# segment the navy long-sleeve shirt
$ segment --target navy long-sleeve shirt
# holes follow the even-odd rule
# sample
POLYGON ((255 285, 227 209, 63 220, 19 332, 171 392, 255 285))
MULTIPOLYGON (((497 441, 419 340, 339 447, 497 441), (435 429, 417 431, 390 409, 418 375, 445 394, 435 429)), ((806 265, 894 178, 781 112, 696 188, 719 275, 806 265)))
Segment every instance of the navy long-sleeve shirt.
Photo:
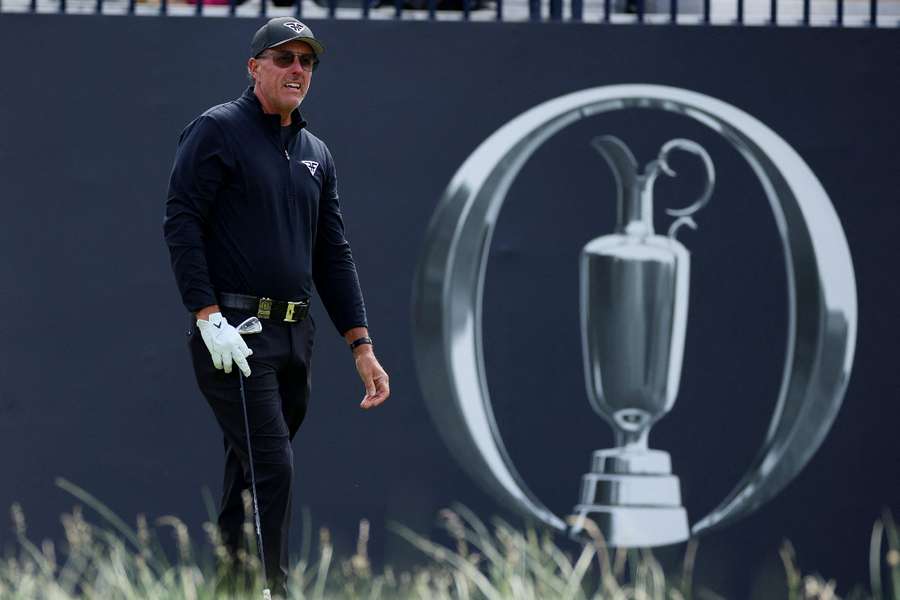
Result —
POLYGON ((237 293, 280 300, 295 300, 311 297, 313 283, 339 333, 367 324, 364 304, 350 247, 345 237, 337 190, 334 162, 326 144, 307 131, 298 111, 294 111, 286 146, 283 142, 279 115, 265 114, 251 86, 236 100, 213 107, 191 122, 180 136, 170 180, 164 228, 172 265, 184 305, 191 312, 218 303, 217 293, 237 293))

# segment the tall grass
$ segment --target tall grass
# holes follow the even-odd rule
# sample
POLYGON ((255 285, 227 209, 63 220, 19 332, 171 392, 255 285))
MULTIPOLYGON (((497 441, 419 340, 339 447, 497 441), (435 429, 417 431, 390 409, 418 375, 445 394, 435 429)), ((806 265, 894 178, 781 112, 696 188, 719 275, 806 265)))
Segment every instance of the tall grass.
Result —
MULTIPOLYGON (((447 544, 429 540, 400 524, 391 524, 391 530, 423 553, 420 567, 400 572, 388 566, 376 571, 368 557, 369 523, 361 520, 357 544, 352 556, 336 556, 329 532, 321 528, 315 550, 310 543, 289 571, 289 587, 292 599, 444 599, 527 600, 536 599, 602 600, 717 600, 716 593, 696 587, 692 581, 697 542, 688 543, 682 567, 667 575, 650 550, 624 552, 608 550, 598 530, 589 524, 590 539, 574 553, 566 552, 549 531, 517 528, 497 519, 489 527, 464 507, 441 511, 439 519, 449 535, 447 544)), ((18 546, 0 562, 0 599, 166 599, 261 598, 261 584, 250 522, 245 525, 249 549, 230 557, 213 523, 205 523, 203 542, 192 539, 185 524, 173 516, 160 518, 152 525, 139 515, 133 528, 85 491, 62 479, 58 484, 99 515, 103 525, 91 524, 79 506, 62 518, 65 540, 60 552, 51 540, 36 544, 28 538, 25 517, 19 505, 10 509, 18 546), (163 551, 160 535, 174 537, 174 551, 163 551), (237 579, 231 575, 236 571, 245 575, 237 579)), ((889 513, 874 525, 870 548, 870 591, 856 590, 845 600, 900 600, 900 539, 889 513)), ((835 582, 800 573, 791 546, 786 543, 781 551, 788 585, 784 597, 790 600, 838 600, 835 582)))

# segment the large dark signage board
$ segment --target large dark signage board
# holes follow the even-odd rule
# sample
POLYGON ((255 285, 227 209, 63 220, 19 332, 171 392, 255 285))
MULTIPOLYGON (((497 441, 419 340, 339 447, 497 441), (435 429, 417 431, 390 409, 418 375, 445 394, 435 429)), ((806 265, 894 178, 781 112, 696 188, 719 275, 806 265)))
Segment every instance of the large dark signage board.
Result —
MULTIPOLYGON (((574 93, 629 84, 701 95, 747 114, 788 145, 822 187, 837 228, 817 242, 823 265, 850 255, 853 310, 836 368, 850 379, 820 390, 826 415, 808 407, 791 431, 810 434, 805 466, 754 511, 701 538, 699 566, 702 581, 729 597, 749 596, 764 574, 778 570, 777 548, 784 537, 793 540, 804 567, 848 582, 864 580, 869 527, 884 506, 899 508, 895 345, 900 336, 900 286, 896 277, 900 131, 897 38, 891 30, 856 30, 329 21, 309 23, 329 47, 302 109, 312 131, 328 142, 336 161, 347 228, 360 272, 379 355, 391 374, 393 397, 383 409, 367 413, 356 408, 362 392, 345 349, 320 306, 310 414, 294 445, 299 493, 296 500, 349 545, 358 517, 373 520, 375 556, 391 562, 410 552, 383 529, 389 519, 429 532, 438 509, 458 500, 485 517, 515 510, 459 461, 468 452, 484 457, 476 445, 444 443, 460 432, 427 405, 433 382, 416 356, 429 327, 414 300, 414 283, 430 246, 429 226, 457 171, 484 141, 521 114, 574 93)), ((74 502, 52 483, 60 475, 88 489, 124 516, 178 514, 195 527, 206 518, 200 489, 219 490, 221 439, 192 378, 184 333, 188 319, 175 290, 160 227, 173 146, 182 127, 204 108, 239 95, 246 82, 243 64, 256 20, 232 19, 18 16, 0 18, 0 52, 17 59, 0 96, 0 267, 3 349, 0 353, 0 440, 6 468, 0 506, 22 502, 35 537, 57 535, 59 514, 74 502)), ((627 101, 616 109, 585 114, 540 141, 510 181, 485 251, 480 310, 481 365, 502 454, 541 505, 556 516, 572 513, 593 451, 618 445, 585 386, 582 340, 580 257, 584 245, 617 229, 616 172, 590 142, 601 135, 620 138, 643 168, 673 138, 689 138, 704 150, 715 167, 715 185, 709 201, 676 236, 691 256, 679 378, 667 412, 650 432, 650 447, 669 453, 688 525, 713 511, 754 465, 781 397, 787 357, 806 351, 819 330, 822 293, 791 306, 792 290, 814 291, 817 275, 786 269, 785 227, 748 155, 703 119, 627 101)), ((663 236, 673 220, 664 209, 688 206, 701 194, 708 176, 699 158, 673 151, 669 162, 679 177, 659 177, 653 189, 656 231, 663 236)), ((659 551, 674 560, 676 545, 659 551)))

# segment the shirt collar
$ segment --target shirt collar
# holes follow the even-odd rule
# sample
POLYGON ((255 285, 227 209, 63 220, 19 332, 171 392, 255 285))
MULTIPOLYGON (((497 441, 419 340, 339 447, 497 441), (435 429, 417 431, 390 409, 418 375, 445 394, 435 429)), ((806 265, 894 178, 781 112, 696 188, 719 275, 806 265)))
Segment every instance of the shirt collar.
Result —
MULTIPOLYGON (((278 131, 281 126, 281 120, 280 115, 274 114, 266 114, 258 98, 254 92, 254 86, 250 85, 243 93, 241 97, 257 110, 259 114, 268 127, 278 131)), ((292 133, 296 133, 300 130, 306 127, 307 123, 302 117, 298 107, 291 112, 291 126, 292 133)))

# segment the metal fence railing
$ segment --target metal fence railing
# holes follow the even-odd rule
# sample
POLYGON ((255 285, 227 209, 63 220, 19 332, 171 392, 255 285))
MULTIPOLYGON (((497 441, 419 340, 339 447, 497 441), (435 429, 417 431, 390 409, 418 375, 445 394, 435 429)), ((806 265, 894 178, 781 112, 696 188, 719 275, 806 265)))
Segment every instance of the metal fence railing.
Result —
POLYGON ((299 17, 314 18, 491 21, 562 21, 634 24, 753 25, 776 26, 881 27, 900 28, 900 0, 0 0, 0 18, 6 13, 35 13, 228 16, 261 17, 293 14, 299 17))

